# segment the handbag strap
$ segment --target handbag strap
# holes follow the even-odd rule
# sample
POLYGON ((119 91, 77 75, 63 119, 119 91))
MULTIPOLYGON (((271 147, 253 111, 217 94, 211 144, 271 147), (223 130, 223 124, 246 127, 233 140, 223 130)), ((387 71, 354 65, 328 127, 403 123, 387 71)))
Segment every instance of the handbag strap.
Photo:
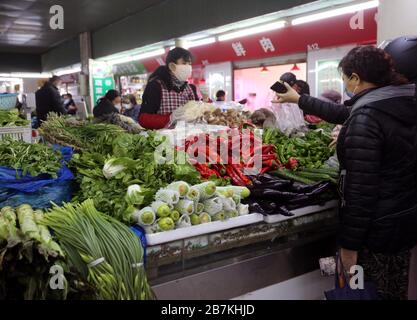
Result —
POLYGON ((336 263, 335 282, 335 287, 343 289, 347 284, 348 286, 348 279, 350 278, 347 272, 344 267, 341 257, 340 250, 339 250, 336 255, 336 263))

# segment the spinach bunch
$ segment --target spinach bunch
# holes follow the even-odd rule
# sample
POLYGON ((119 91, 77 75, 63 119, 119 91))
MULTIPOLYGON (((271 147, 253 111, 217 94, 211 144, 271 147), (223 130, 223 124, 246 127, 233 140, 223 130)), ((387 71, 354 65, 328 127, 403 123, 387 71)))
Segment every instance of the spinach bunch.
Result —
POLYGON ((53 178, 57 178, 57 174, 61 167, 61 162, 62 156, 60 151, 56 151, 43 144, 30 144, 20 141, 15 141, 11 139, 6 139, 0 142, 0 166, 15 169, 17 179, 22 178, 28 174, 34 177, 43 174, 47 174, 53 178))

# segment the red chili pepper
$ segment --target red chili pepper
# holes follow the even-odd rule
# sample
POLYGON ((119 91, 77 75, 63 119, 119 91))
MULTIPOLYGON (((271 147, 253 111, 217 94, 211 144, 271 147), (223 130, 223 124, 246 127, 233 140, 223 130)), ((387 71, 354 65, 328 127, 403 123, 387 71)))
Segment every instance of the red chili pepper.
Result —
POLYGON ((242 181, 235 171, 234 171, 232 166, 228 165, 227 167, 226 165, 226 171, 228 175, 229 175, 233 183, 238 186, 245 186, 244 182, 242 181))
POLYGON ((292 157, 292 158, 289 159, 286 166, 287 168, 293 170, 297 168, 298 166, 298 161, 297 159, 292 157))
POLYGON ((198 171, 199 171, 203 178, 209 178, 215 175, 215 176, 220 177, 220 175, 215 171, 211 169, 206 165, 198 164, 198 162, 195 166, 198 171))
POLYGON ((270 168, 266 167, 262 169, 261 172, 262 175, 270 171, 272 169, 270 168))
POLYGON ((262 152, 263 154, 267 154, 273 152, 275 152, 275 146, 271 145, 263 145, 262 148, 262 152))
POLYGON ((244 174, 241 170, 240 166, 235 165, 231 165, 231 166, 236 173, 240 178, 242 182, 246 185, 251 185, 252 183, 252 181, 245 175, 244 174))
POLYGON ((224 167, 225 166, 223 166, 219 164, 215 164, 211 165, 212 168, 220 174, 220 176, 224 176, 226 175, 226 171, 224 167))
POLYGON ((264 154, 266 155, 262 155, 262 161, 273 160, 277 159, 276 158, 276 155, 274 154, 264 154))

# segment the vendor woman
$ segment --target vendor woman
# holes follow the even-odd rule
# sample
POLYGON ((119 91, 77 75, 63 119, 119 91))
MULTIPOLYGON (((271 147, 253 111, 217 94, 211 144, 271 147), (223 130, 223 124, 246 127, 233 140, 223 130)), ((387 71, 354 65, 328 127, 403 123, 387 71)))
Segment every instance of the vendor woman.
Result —
POLYGON ((139 117, 139 122, 141 126, 147 129, 161 129, 166 127, 170 122, 170 116, 174 111, 188 102, 201 100, 196 87, 186 81, 192 76, 192 56, 190 52, 182 48, 175 48, 168 53, 166 60, 166 66, 160 66, 150 77, 144 92, 141 110, 139 117))

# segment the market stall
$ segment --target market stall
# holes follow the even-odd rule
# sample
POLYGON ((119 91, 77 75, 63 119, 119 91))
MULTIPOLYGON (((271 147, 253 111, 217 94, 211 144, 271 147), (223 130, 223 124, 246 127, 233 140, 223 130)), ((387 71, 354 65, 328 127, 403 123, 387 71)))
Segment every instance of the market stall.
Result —
POLYGON ((123 95, 133 95, 137 101, 140 106, 142 98, 149 74, 142 63, 138 61, 126 63, 115 65, 113 67, 113 72, 116 79, 116 86, 123 95))
MULTIPOLYGON (((265 252, 272 248, 277 252, 305 245, 314 246, 318 240, 327 241, 327 246, 315 246, 315 254, 299 262, 304 266, 282 274, 279 281, 310 270, 320 256, 329 254, 337 222, 335 185, 339 170, 325 164, 335 151, 329 147, 331 127, 327 126, 286 135, 277 129, 261 130, 250 122, 251 114, 241 109, 220 110, 215 105, 192 102, 174 112, 171 130, 147 131, 122 116, 115 116, 99 123, 51 115, 39 128, 43 143, 33 143, 2 137, 0 147, 11 152, 1 152, 0 166, 5 178, 0 182, 2 212, 0 216, 0 248, 7 259, 0 260, 3 270, 23 270, 35 255, 41 268, 31 275, 34 287, 21 286, 16 292, 10 292, 10 285, 19 281, 19 273, 0 273, 4 279, 3 294, 7 297, 23 295, 33 299, 45 298, 128 299, 151 299, 160 294, 158 287, 166 285, 169 280, 180 280, 186 275, 199 275, 204 267, 214 273, 220 264, 227 271, 231 260, 243 262, 250 253, 253 261, 265 258, 265 252), (49 277, 47 271, 59 261, 65 278, 65 290, 58 296, 40 286, 40 282, 49 277), (19 258, 29 242, 32 255, 19 258)), ((5 114, 13 118, 3 121, 8 124, 19 125, 24 122, 14 111, 6 110, 5 114)), ((227 298, 244 294, 247 287, 227 294, 227 298)), ((260 288, 258 282, 250 288, 260 288)), ((212 294, 204 297, 217 298, 212 294)))

